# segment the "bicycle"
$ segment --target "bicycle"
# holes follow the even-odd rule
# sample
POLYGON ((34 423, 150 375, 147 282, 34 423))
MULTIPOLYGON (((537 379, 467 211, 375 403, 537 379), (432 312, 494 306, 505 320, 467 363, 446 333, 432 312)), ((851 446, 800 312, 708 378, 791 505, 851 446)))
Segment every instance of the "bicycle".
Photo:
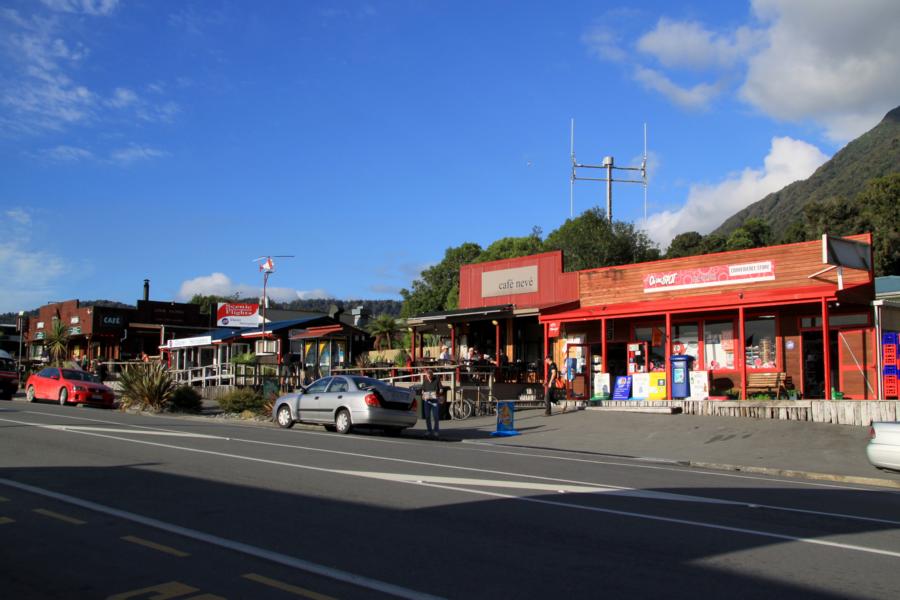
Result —
POLYGON ((468 399, 461 396, 455 400, 451 401, 450 408, 451 417, 456 420, 462 420, 467 419, 473 416, 488 416, 496 413, 497 399, 490 391, 489 386, 475 386, 476 394, 476 399, 468 399), (482 389, 487 387, 488 391, 483 394, 482 389))

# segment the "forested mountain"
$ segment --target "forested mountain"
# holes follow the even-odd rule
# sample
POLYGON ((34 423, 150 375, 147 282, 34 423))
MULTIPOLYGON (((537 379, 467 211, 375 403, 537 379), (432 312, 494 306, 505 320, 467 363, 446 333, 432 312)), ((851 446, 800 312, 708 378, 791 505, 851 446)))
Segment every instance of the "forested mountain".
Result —
POLYGON ((895 173, 900 172, 900 106, 889 112, 877 126, 851 142, 820 167, 806 180, 795 182, 752 204, 726 220, 713 234, 727 237, 749 219, 758 218, 769 223, 774 241, 794 241, 784 239, 791 225, 804 219, 804 207, 811 203, 837 199, 850 201, 863 191, 869 181, 895 173))

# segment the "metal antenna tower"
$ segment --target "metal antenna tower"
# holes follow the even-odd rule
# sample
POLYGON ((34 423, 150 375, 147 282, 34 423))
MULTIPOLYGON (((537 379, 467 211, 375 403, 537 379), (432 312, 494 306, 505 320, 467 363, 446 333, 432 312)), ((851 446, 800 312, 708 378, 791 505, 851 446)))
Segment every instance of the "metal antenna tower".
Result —
POLYGON ((293 258, 295 255, 273 255, 269 256, 261 256, 251 261, 259 263, 259 269, 263 274, 263 280, 264 284, 263 288, 262 307, 262 335, 264 346, 265 345, 266 310, 268 305, 267 292, 267 282, 269 277, 275 270, 273 258, 293 258))
POLYGON ((644 218, 645 224, 647 217, 647 131, 646 122, 644 126, 644 152, 640 167, 624 167, 616 166, 612 156, 605 156, 600 165, 595 165, 578 163, 576 159, 574 142, 575 122, 573 117, 571 121, 570 155, 571 159, 570 190, 570 218, 574 218, 574 184, 576 180, 606 182, 607 199, 606 210, 608 221, 612 224, 612 182, 642 184, 644 188, 644 218), (639 171, 642 177, 638 180, 626 179, 613 179, 613 170, 630 171, 639 171), (606 169, 606 177, 600 178, 578 176, 578 169, 606 169))

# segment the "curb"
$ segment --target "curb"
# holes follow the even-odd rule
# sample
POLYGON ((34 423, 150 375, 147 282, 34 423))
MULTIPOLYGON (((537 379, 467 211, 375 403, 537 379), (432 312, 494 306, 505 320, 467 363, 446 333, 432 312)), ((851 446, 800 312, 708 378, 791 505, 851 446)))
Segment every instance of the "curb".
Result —
POLYGON ((900 490, 900 481, 888 479, 846 475, 829 474, 788 469, 735 465, 720 463, 713 463, 698 461, 685 461, 690 467, 717 470, 732 471, 765 475, 844 483, 890 488, 900 490))

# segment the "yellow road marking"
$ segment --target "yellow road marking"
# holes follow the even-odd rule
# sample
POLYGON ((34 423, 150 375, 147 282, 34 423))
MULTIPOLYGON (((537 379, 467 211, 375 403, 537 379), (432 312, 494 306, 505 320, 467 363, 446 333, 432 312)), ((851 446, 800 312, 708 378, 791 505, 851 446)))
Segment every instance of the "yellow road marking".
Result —
POLYGON ((15 522, 15 520, 11 518, 7 517, 0 517, 0 525, 3 525, 15 522))
POLYGON ((71 517, 58 513, 45 509, 33 509, 33 512, 52 518, 69 523, 75 525, 82 525, 86 523, 86 521, 71 517))
POLYGON ((152 597, 155 600, 168 600, 185 596, 193 593, 199 591, 197 588, 175 581, 154 586, 117 594, 109 597, 107 600, 126 600, 131 598, 150 597, 149 594, 154 593, 152 597))
POLYGON ((286 583, 269 578, 258 574, 251 573, 242 575, 243 578, 306 598, 313 600, 335 600, 333 597, 286 583))
POLYGON ((190 556, 190 554, 164 545, 153 542, 134 536, 124 536, 120 539, 140 545, 179 557, 185 557, 190 556))

